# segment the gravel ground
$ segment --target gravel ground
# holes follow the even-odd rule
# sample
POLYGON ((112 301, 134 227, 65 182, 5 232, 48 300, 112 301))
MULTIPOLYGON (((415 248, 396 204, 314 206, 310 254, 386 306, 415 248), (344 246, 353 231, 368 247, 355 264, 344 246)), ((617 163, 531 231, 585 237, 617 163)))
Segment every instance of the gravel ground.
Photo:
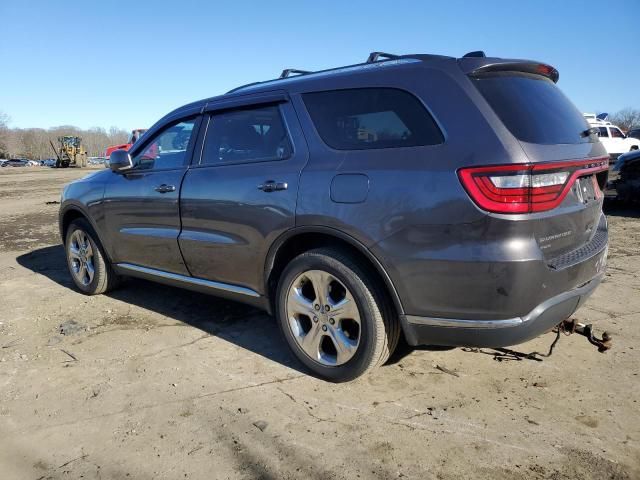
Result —
MULTIPOLYGON (((496 357, 494 350, 434 349, 400 350, 387 365, 367 377, 349 384, 331 385, 309 376, 288 352, 273 319, 251 307, 134 279, 107 296, 86 297, 72 289, 57 231, 57 204, 61 186, 87 171, 68 170, 0 168, 0 478, 9 479, 305 478, 536 479, 640 479, 640 275, 640 210, 606 207, 612 232, 607 279, 574 318, 614 334, 614 349, 602 355, 581 336, 562 337, 552 357, 540 362, 496 357)), ((545 351, 554 337, 551 333, 515 348, 520 352, 545 351)))

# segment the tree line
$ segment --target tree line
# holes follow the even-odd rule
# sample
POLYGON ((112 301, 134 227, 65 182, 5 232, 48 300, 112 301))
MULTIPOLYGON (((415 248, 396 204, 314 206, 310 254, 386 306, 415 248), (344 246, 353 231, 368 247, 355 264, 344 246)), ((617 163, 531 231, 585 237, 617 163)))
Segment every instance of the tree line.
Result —
POLYGON ((609 116, 608 121, 616 125, 622 129, 626 132, 634 128, 640 128, 640 109, 626 108, 609 116))
POLYGON ((95 127, 84 130, 74 126, 60 126, 47 129, 37 128, 8 128, 9 117, 0 111, 0 158, 24 158, 32 160, 40 160, 56 157, 50 143, 50 140, 57 149, 59 145, 57 138, 66 135, 78 136, 82 138, 82 144, 86 150, 89 157, 96 157, 103 156, 106 148, 111 145, 126 143, 129 132, 123 129, 112 127, 107 130, 100 127, 95 127))

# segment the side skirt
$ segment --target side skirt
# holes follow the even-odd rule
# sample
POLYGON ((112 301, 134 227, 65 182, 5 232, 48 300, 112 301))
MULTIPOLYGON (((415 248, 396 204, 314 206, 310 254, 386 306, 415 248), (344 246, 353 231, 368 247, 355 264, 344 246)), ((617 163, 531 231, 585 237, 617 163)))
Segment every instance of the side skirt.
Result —
POLYGON ((112 265, 117 274, 122 275, 136 277, 160 283, 216 296, 248 304, 264 310, 268 310, 268 303, 265 297, 253 290, 245 287, 218 282, 164 271, 147 267, 126 263, 120 263, 112 265))

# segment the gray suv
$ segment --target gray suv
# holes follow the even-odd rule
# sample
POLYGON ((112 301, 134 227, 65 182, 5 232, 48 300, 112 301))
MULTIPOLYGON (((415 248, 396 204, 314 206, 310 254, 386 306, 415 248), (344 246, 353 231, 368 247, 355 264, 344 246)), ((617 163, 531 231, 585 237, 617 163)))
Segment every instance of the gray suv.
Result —
POLYGON ((374 52, 365 63, 317 72, 285 70, 279 79, 242 86, 222 95, 183 106, 158 121, 130 151, 114 151, 108 168, 65 186, 59 220, 70 272, 76 287, 86 294, 102 294, 115 286, 121 276, 135 276, 245 302, 275 315, 291 351, 315 374, 333 381, 351 380, 386 361, 403 335, 408 344, 496 347, 516 344, 540 335, 572 315, 597 286, 604 274, 608 241, 607 225, 602 210, 602 191, 607 179, 607 154, 580 113, 556 86, 558 71, 540 62, 486 57, 481 51, 458 58, 433 55, 392 55, 374 52))

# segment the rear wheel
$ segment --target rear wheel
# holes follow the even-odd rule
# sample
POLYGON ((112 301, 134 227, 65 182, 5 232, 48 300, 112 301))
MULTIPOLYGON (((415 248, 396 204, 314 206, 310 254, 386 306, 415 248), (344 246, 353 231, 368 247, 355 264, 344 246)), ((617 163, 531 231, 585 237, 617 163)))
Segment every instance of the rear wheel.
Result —
POLYGON ((106 259, 104 252, 90 224, 85 219, 76 219, 70 225, 66 234, 65 248, 68 268, 74 283, 79 290, 88 295, 94 295, 104 293, 115 287, 118 280, 117 276, 106 259))
POLYGON ((385 362, 396 347, 400 334, 399 321, 382 289, 377 285, 369 271, 353 261, 349 254, 338 249, 328 248, 309 251, 300 255, 290 262, 280 278, 277 294, 277 317, 285 339, 298 359, 316 374, 328 380, 337 382, 353 380, 385 362))

